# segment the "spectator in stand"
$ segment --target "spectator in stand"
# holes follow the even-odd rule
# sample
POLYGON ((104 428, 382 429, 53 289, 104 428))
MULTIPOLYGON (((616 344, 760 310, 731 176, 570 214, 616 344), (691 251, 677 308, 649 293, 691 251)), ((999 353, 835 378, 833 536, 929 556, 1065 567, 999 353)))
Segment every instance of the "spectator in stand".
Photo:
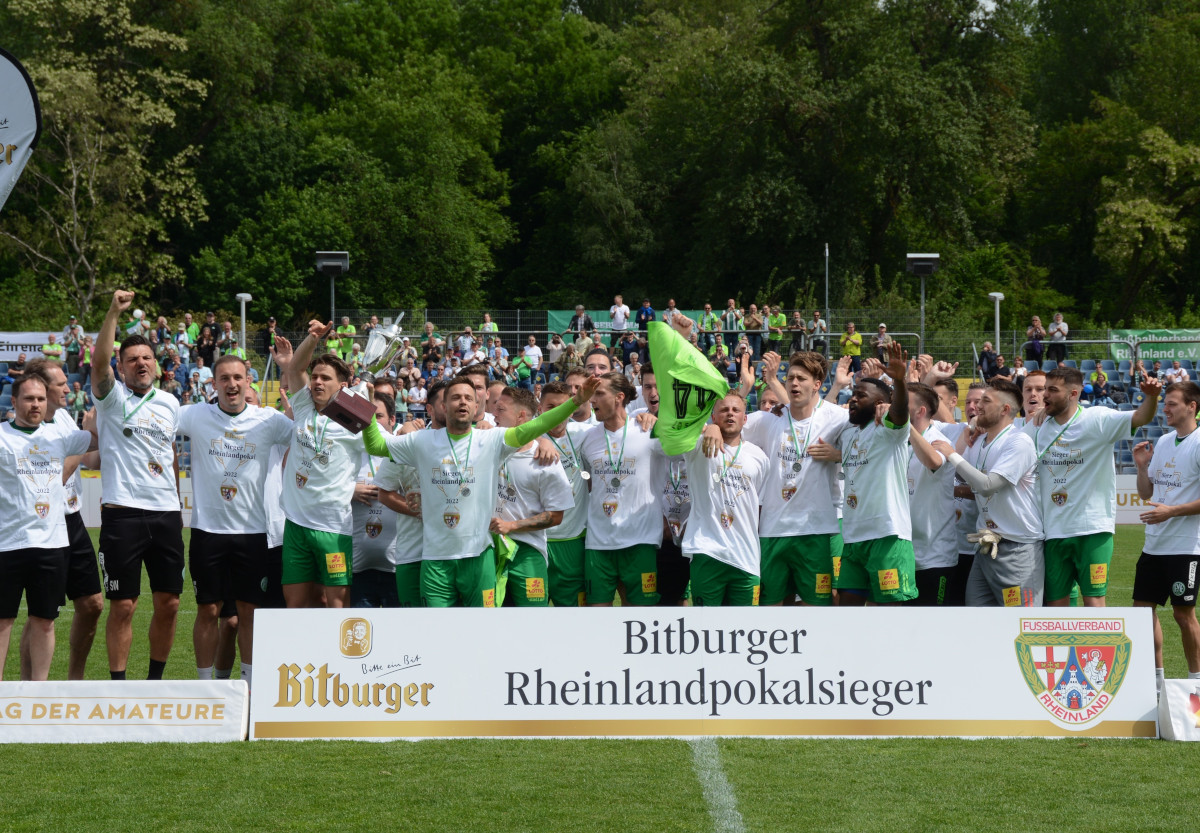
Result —
POLYGON ((338 351, 340 355, 344 360, 348 360, 352 353, 352 348, 355 342, 356 328, 351 324, 348 316, 343 316, 340 325, 336 328, 336 332, 339 337, 339 344, 338 351))
POLYGON ((215 354, 216 344, 220 334, 220 329, 215 320, 215 314, 212 310, 206 313, 205 323, 200 326, 197 342, 197 356, 203 358, 206 365, 211 368, 216 358, 215 354))
POLYGON ((826 336, 828 333, 828 325, 821 317, 821 311, 816 309, 813 313, 813 317, 808 327, 808 333, 810 337, 810 348, 812 351, 824 354, 827 348, 826 336))
POLYGON ((1097 370, 1093 380, 1090 384, 1092 401, 1094 406, 1102 406, 1111 408, 1116 406, 1109 385, 1107 375, 1101 370, 1097 370))
POLYGON ((770 346, 769 350, 783 355, 784 332, 787 327, 787 318, 781 307, 777 304, 770 308, 764 307, 764 311, 768 314, 767 320, 768 330, 768 339, 770 346))
POLYGON ((669 299, 662 316, 662 321, 670 325, 675 317, 678 313, 674 299, 669 299))
POLYGON ((698 344, 701 351, 708 354, 715 343, 715 334, 721 330, 721 319, 713 310, 711 304, 706 303, 700 316, 698 322, 699 333, 698 344))
POLYGON ((1034 369, 1040 368, 1045 348, 1044 341, 1048 335, 1039 316, 1035 315, 1031 319, 1031 323, 1026 332, 1026 338, 1027 342, 1025 360, 1034 364, 1034 369))
POLYGON ((198 342, 200 328, 199 324, 194 321, 191 313, 185 313, 184 318, 185 328, 189 339, 189 343, 195 346, 198 342))
POLYGON ((489 313, 483 313, 483 321, 477 330, 480 333, 498 333, 498 326, 492 319, 489 313))
POLYGON ((1005 361, 1002 354, 997 354, 996 357, 995 371, 992 378, 998 377, 996 376, 1012 379, 1013 377, 1013 369, 1005 365, 1005 361))
POLYGON ((652 307, 649 298, 644 298, 642 304, 636 314, 635 319, 638 330, 644 334, 647 330, 647 324, 658 319, 656 312, 652 307))
POLYGON ((1167 372, 1162 368, 1162 364, 1161 360, 1154 360, 1152 369, 1149 374, 1151 378, 1159 380, 1160 382, 1164 380, 1167 372))
POLYGON ((582 367, 582 361, 577 353, 575 344, 567 344, 561 356, 557 365, 557 371, 560 379, 565 378, 567 373, 571 370, 578 367, 582 367))
POLYGON ((83 374, 86 384, 90 389, 90 374, 94 345, 91 337, 85 335, 82 339, 82 344, 80 354, 80 359, 79 372, 83 374))
POLYGON ((227 320, 221 324, 221 332, 217 342, 218 351, 223 355, 229 352, 233 348, 234 334, 231 321, 227 320))
POLYGON ((887 333, 887 327, 885 323, 878 324, 877 333, 871 338, 871 343, 877 358, 882 362, 886 361, 885 356, 886 352, 893 341, 892 337, 887 333))
POLYGON ((635 352, 624 366, 624 375, 635 387, 641 385, 641 376, 642 364, 635 352))
POLYGON ((797 352, 804 352, 806 345, 807 327, 801 312, 798 310, 793 313, 788 325, 788 331, 791 337, 789 347, 789 352, 793 354, 797 352))
POLYGON ((631 313, 629 307, 623 303, 622 295, 616 295, 609 311, 611 324, 610 347, 614 347, 626 330, 631 313))
POLYGON ((43 345, 42 350, 43 357, 50 361, 61 363, 63 358, 63 348, 61 344, 57 342, 57 335, 51 332, 47 337, 47 343, 43 345))
POLYGON ((581 358, 587 355, 593 349, 599 345, 599 340, 593 331, 589 330, 575 341, 576 353, 581 358))
POLYGON ((361 335, 365 338, 369 337, 374 330, 379 327, 379 323, 377 315, 371 315, 366 323, 362 327, 361 335))
MULTIPOLYGON (((266 355, 270 355, 275 345, 278 334, 275 316, 268 317, 267 326, 261 331, 260 338, 260 352, 266 355)), ((272 362, 271 365, 275 379, 279 378, 280 372, 277 363, 272 362)))
MULTIPOLYGON (((159 342, 163 344, 167 344, 171 342, 174 336, 174 332, 170 327, 165 317, 159 316, 157 319, 154 331, 157 335, 159 342)), ((135 327, 132 332, 139 332, 135 327)))
POLYGON ((424 326, 423 335, 420 346, 423 356, 428 356, 436 352, 440 355, 441 349, 445 344, 444 340, 441 336, 435 329, 433 323, 427 321, 424 326))
POLYGON ((1018 356, 1014 360, 1014 366, 1012 369, 1012 377, 1013 381, 1019 384, 1021 379, 1026 375, 1028 371, 1022 358, 1018 356))
POLYGON ((78 371, 79 357, 84 335, 83 330, 75 315, 71 315, 68 324, 64 329, 61 340, 65 353, 66 372, 70 374, 78 371))
POLYGON ((623 365, 628 365, 632 356, 637 354, 639 349, 638 341, 635 335, 632 331, 627 331, 624 335, 619 343, 619 351, 618 356, 623 365))
POLYGON ((501 339, 498 337, 493 339, 493 347, 490 353, 489 359, 493 362, 495 366, 503 370, 507 369, 511 365, 509 351, 502 346, 501 339))
POLYGON ((1165 372, 1165 383, 1170 384, 1189 381, 1190 377, 1186 369, 1182 368, 1180 360, 1174 360, 1170 369, 1165 372))
POLYGON ((561 334, 565 336, 571 333, 573 342, 577 343, 589 333, 595 329, 595 325, 582 304, 577 304, 575 308, 575 314, 570 320, 567 330, 561 334))
POLYGON ((1047 349, 1047 359, 1062 362, 1067 358, 1067 349, 1066 342, 1069 332, 1069 326, 1064 322, 1062 313, 1055 313, 1048 331, 1050 343, 1047 349))
POLYGON ((727 300, 727 305, 720 318, 720 328, 724 335, 727 344, 735 344, 737 335, 744 327, 743 321, 744 315, 743 311, 736 307, 736 300, 731 298, 727 300))
POLYGON ((557 366, 566 346, 558 333, 554 333, 551 337, 546 349, 546 358, 549 364, 556 367, 557 366))
POLYGON ((996 354, 990 341, 985 341, 982 350, 979 355, 978 365, 983 379, 986 382, 996 375, 996 354))
POLYGON ((67 395, 67 406, 77 425, 81 426, 84 413, 90 408, 90 396, 83 390, 79 381, 72 382, 72 388, 67 395))
POLYGON ((174 346, 179 359, 185 364, 189 362, 191 357, 192 351, 195 346, 188 333, 186 323, 182 322, 177 325, 177 333, 173 341, 174 346))
POLYGON ((765 319, 759 312, 756 304, 751 303, 743 319, 747 340, 752 353, 752 360, 757 361, 762 357, 762 339, 765 326, 765 319))
POLYGON ((842 357, 849 357, 851 370, 855 375, 861 370, 862 362, 861 358, 862 336, 856 331, 855 322, 851 321, 846 324, 845 332, 840 337, 839 341, 842 357))
POLYGON ((424 378, 419 378, 416 384, 407 391, 406 398, 406 403, 410 413, 414 419, 421 419, 425 418, 427 395, 426 382, 424 378))

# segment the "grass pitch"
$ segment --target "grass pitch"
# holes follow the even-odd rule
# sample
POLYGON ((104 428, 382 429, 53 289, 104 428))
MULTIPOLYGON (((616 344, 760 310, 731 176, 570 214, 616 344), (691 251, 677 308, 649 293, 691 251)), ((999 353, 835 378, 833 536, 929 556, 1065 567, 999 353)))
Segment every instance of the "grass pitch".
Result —
MULTIPOLYGON (((0 777, 9 786, 0 805, 0 831, 168 829, 186 831, 304 830, 375 831, 393 826, 422 831, 703 831, 707 830, 986 831, 1175 831, 1200 797, 1200 758, 1190 745, 1128 740, 783 740, 733 739, 716 741, 726 803, 736 807, 732 816, 716 811, 693 743, 679 740, 489 740, 370 743, 337 742, 0 747, 0 777)), ((1119 527, 1109 589, 1110 603, 1127 605, 1143 536, 1141 527, 1119 527)), ((190 635, 195 601, 185 592, 168 678, 194 677, 190 635)), ((1165 633, 1167 676, 1185 676, 1178 632, 1169 611, 1160 611, 1165 633)), ((149 599, 137 612, 130 677, 145 674, 149 599)), ((89 678, 107 679, 102 622, 88 666, 89 678)), ((60 650, 51 676, 64 677, 69 607, 60 621, 60 650)), ((15 678, 15 653, 5 678, 15 678)))

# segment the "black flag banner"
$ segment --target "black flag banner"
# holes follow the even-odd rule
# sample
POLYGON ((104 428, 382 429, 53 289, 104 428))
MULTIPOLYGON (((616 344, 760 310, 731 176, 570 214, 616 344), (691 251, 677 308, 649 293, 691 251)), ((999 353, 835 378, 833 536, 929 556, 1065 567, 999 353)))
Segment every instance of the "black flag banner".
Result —
POLYGON ((41 129, 41 114, 37 95, 30 77, 21 64, 8 52, 0 47, 0 209, 2 209, 21 174, 39 138, 41 129))

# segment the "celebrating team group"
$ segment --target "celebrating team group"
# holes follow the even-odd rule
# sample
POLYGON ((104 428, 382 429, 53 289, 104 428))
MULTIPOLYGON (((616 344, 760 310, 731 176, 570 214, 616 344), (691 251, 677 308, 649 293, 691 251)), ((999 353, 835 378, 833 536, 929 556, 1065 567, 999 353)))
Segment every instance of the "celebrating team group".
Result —
MULTIPOLYGON (((427 421, 396 422, 395 390, 382 379, 369 391, 376 419, 357 435, 322 413, 351 380, 351 370, 337 355, 313 355, 329 327, 314 320, 300 345, 277 336, 273 353, 290 392, 291 415, 259 406, 244 359, 224 355, 213 368, 217 402, 184 406, 154 389, 154 349, 138 334, 121 341, 114 374, 108 352, 133 293, 117 291, 104 322, 91 368, 96 416, 79 431, 65 409, 66 378, 55 364, 32 368, 12 390, 16 420, 0 426, 3 518, 0 528, 0 671, 23 592, 30 616, 22 642, 22 678, 46 680, 54 647, 54 621, 65 598, 74 603, 68 675, 79 679, 107 597, 106 645, 111 678, 125 679, 144 566, 152 595, 149 678, 161 678, 173 642, 180 595, 189 571, 199 607, 193 637, 199 676, 211 676, 222 607, 236 605, 242 678, 251 680, 254 611, 260 607, 341 607, 370 598, 402 606, 539 606, 699 604, 1062 606, 1077 587, 1085 606, 1104 606, 1115 530, 1116 485, 1112 446, 1154 419, 1162 385, 1146 379, 1137 411, 1081 406, 1082 376, 1071 367, 1028 374, 1021 388, 1004 378, 970 386, 957 423, 958 383, 922 357, 909 362, 895 343, 873 377, 840 362, 824 399, 829 362, 816 352, 793 353, 780 379, 780 356, 765 355, 760 409, 749 415, 742 390, 719 397, 680 455, 664 452, 658 407, 682 409, 672 368, 643 366, 640 390, 612 368, 606 351, 592 351, 580 368, 534 394, 469 370, 428 390, 427 421), (103 491, 98 560, 79 513, 79 466, 101 469, 103 491), (174 445, 176 433, 191 438, 193 505, 189 553, 184 552, 174 445), (852 385, 848 408, 837 405, 838 392, 852 385)), ((1172 601, 1191 675, 1200 676, 1200 631, 1194 612, 1200 539, 1200 456, 1193 447, 1200 387, 1185 381, 1167 386, 1163 401, 1168 433, 1133 450, 1147 536, 1135 579, 1134 604, 1150 607, 1172 601)), ((1156 665, 1162 675, 1162 633, 1155 621, 1156 665)))

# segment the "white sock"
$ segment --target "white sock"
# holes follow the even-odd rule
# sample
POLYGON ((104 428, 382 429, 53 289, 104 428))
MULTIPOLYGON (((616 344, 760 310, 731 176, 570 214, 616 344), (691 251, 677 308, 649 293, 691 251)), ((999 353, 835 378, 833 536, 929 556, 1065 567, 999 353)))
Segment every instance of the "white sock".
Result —
POLYGON ((241 677, 246 683, 248 687, 252 685, 252 665, 243 662, 241 665, 241 677))
POLYGON ((209 680, 213 679, 213 666, 207 667, 197 667, 198 680, 209 680))
POLYGON ((232 668, 228 668, 224 669, 215 669, 215 679, 222 680, 227 680, 231 678, 232 668))
POLYGON ((1156 667, 1155 670, 1156 691, 1161 692, 1165 677, 1165 672, 1164 668, 1156 667))
POLYGON ((1192 680, 1200 680, 1200 672, 1189 672, 1187 679, 1192 680))

